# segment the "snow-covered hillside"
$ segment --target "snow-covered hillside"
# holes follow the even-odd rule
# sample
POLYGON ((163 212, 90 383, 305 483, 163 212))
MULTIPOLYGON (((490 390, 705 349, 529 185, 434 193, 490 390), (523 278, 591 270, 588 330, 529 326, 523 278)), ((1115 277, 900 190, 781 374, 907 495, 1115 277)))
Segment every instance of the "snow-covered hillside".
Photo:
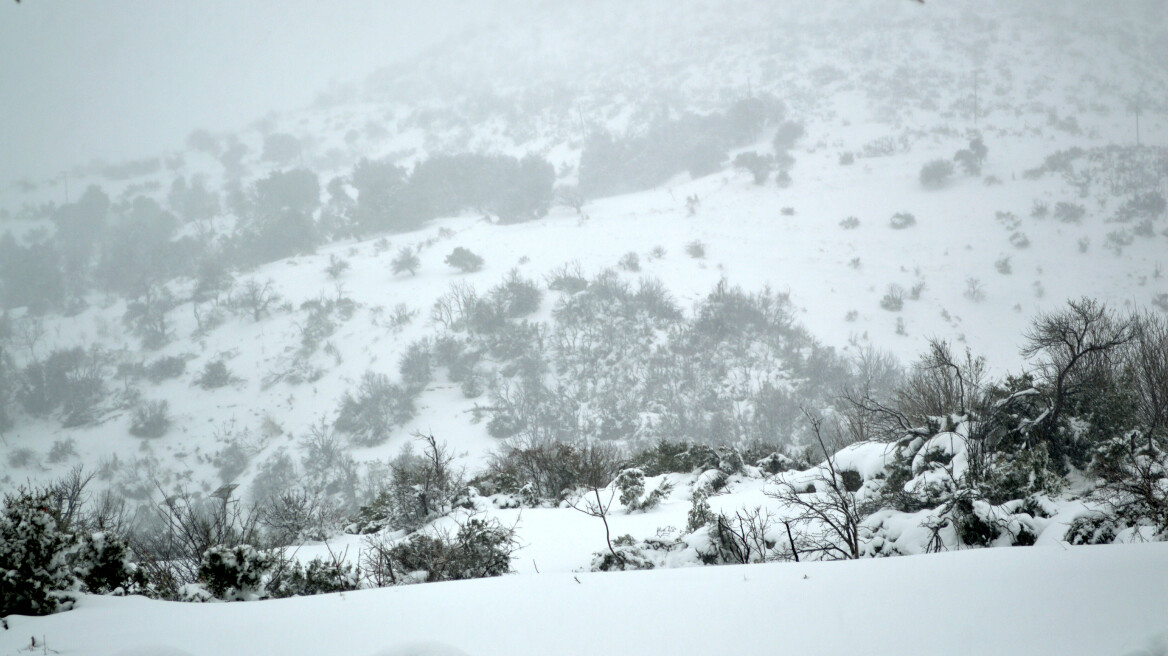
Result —
MULTIPOLYGON (((113 527, 146 536, 135 554, 155 565, 184 561, 191 571, 134 588, 173 599, 188 595, 202 551, 185 554, 161 537, 186 507, 191 521, 222 516, 224 542, 255 536, 293 561, 355 566, 371 578, 369 555, 420 539, 452 538, 470 518, 506 528, 510 576, 236 604, 189 604, 83 595, 73 611, 39 619, 13 616, 0 636, 0 656, 32 646, 64 654, 371 653, 631 653, 1166 653, 1166 560, 1164 515, 1163 397, 1168 290, 1168 12, 1076 2, 1055 7, 967 2, 602 3, 510 2, 494 21, 294 112, 268 115, 242 131, 195 130, 187 144, 142 161, 82 164, 58 180, 21 180, 0 192, 0 254, 28 265, 0 269, 0 492, 46 483, 81 467, 113 527), (1084 306, 1089 336, 1116 336, 1086 376, 1051 347, 1020 354, 1036 324, 1084 306), (822 519, 800 517, 800 504, 843 503, 840 553, 823 550, 822 519), (311 518, 290 528, 271 518, 286 494, 311 518), (610 554, 621 570, 654 567, 671 571, 598 573, 610 554), (405 479, 431 462, 443 481, 405 479), (21 276, 36 265, 60 257, 46 276, 21 276), (1114 486, 1125 474, 1142 477, 1137 491, 1114 486), (421 498, 421 512, 404 520, 399 510, 421 498), (805 562, 839 556, 870 559, 857 563, 805 562), (615 503, 631 479, 645 489, 615 503)), ((401 567, 392 584, 426 579, 431 569, 401 567)))

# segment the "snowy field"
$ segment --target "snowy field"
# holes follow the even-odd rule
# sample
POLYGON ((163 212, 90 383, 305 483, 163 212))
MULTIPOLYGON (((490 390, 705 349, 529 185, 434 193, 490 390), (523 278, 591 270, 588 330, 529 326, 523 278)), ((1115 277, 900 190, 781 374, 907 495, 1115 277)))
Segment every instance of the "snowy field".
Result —
POLYGON ((618 573, 554 573, 390 588, 274 601, 227 604, 179 604, 135 598, 86 597, 74 611, 41 618, 9 617, 9 630, 0 632, 0 654, 42 653, 26 650, 33 635, 53 653, 101 656, 341 655, 380 656, 672 655, 766 654, 930 656, 1012 654, 1107 655, 1126 656, 1162 654, 1168 630, 1168 545, 1161 543, 1112 547, 993 549, 854 562, 773 564, 618 573))

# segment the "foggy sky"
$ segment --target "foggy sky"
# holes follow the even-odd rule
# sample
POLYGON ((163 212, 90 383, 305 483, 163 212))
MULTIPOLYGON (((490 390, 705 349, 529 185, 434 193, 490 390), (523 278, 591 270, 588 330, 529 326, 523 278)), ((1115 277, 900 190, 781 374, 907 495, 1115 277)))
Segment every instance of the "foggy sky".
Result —
POLYGON ((357 81, 384 64, 417 52, 465 28, 481 5, 441 0, 425 2, 353 0, 326 3, 303 0, 201 0, 195 3, 164 0, 104 0, 100 2, 52 0, 0 0, 0 187, 17 178, 45 178, 97 157, 113 160, 149 156, 180 148, 193 128, 236 129, 273 110, 302 107, 331 84, 357 81))

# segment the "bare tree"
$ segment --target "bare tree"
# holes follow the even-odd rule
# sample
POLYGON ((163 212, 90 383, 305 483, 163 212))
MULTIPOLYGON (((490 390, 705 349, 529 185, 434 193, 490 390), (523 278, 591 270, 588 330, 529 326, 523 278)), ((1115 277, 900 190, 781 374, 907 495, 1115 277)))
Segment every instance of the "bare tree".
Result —
POLYGON ((559 186, 554 190, 555 202, 559 205, 573 209, 579 215, 583 214, 582 209, 586 202, 586 199, 577 186, 559 186))
MULTIPOLYGON (((775 515, 770 511, 757 506, 752 509, 742 508, 731 514, 719 513, 709 527, 709 531, 713 553, 709 554, 721 562, 745 564, 774 560, 779 554, 776 550, 776 542, 767 537, 775 522, 775 515)), ((798 561, 798 554, 792 539, 791 546, 794 559, 798 561)))
POLYGON ((1133 336, 1126 355, 1136 399, 1136 410, 1138 419, 1150 445, 1157 435, 1168 430, 1168 321, 1159 316, 1147 313, 1132 318, 1133 336))
POLYGON ((1130 322, 1116 318, 1107 307, 1091 299, 1084 298, 1068 302, 1068 307, 1060 311, 1040 315, 1025 334, 1026 345, 1021 352, 1024 357, 1037 359, 1035 363, 1040 374, 1051 387, 1051 400, 1042 421, 1048 439, 1055 438, 1062 413, 1070 400, 1086 388, 1098 383, 1101 375, 1114 370, 1112 359, 1118 347, 1128 343, 1135 335, 1130 322))
POLYGON ((599 518, 603 523, 605 530, 606 543, 609 551, 617 561, 623 561, 622 557, 616 552, 612 544, 610 528, 607 519, 608 513, 614 501, 616 492, 615 488, 611 489, 607 500, 602 500, 599 487, 592 487, 590 491, 568 504, 574 509, 589 516, 599 518), (588 499, 590 494, 594 499, 588 499))
POLYGON ((985 360, 981 357, 974 357, 967 348, 963 359, 956 356, 947 342, 933 338, 925 355, 913 365, 912 371, 896 395, 898 409, 918 424, 924 424, 933 418, 951 415, 966 416, 983 407, 984 397, 985 360))
POLYGON ((147 579, 158 586, 164 595, 174 595, 182 585, 196 581, 203 553, 212 546, 233 547, 242 544, 254 544, 258 538, 257 527, 259 516, 254 505, 245 506, 232 496, 233 486, 226 486, 210 497, 198 497, 186 492, 167 495, 159 485, 158 490, 164 500, 154 508, 151 524, 131 536, 130 545, 136 562, 146 573, 147 579))
POLYGON ((816 440, 825 453, 826 460, 810 483, 815 489, 800 489, 784 478, 778 479, 777 487, 767 492, 768 496, 780 502, 785 508, 785 523, 793 554, 810 554, 825 559, 858 559, 861 555, 861 541, 868 531, 863 525, 863 520, 869 514, 869 508, 858 500, 855 493, 848 490, 843 476, 836 464, 823 432, 823 420, 804 411, 816 440))
POLYGON ((253 321, 257 322, 265 315, 269 313, 271 307, 281 298, 272 288, 273 281, 269 279, 262 284, 253 279, 248 281, 233 299, 233 304, 237 311, 250 313, 253 321))

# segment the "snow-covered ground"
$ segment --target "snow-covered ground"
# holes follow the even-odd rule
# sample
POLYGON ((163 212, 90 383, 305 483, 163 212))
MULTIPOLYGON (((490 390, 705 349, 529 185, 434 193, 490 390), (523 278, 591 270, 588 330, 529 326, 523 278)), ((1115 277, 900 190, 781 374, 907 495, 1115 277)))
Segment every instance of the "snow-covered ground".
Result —
POLYGON ((1168 625, 1168 544, 1158 543, 1110 547, 995 549, 852 562, 771 564, 616 573, 550 573, 400 587, 273 601, 213 604, 168 603, 136 598, 86 597, 74 611, 40 618, 9 617, 9 630, 0 632, 0 654, 22 654, 33 636, 57 654, 160 656, 390 654, 498 656, 691 654, 926 655, 1042 654, 1089 655, 1161 654, 1168 625))

